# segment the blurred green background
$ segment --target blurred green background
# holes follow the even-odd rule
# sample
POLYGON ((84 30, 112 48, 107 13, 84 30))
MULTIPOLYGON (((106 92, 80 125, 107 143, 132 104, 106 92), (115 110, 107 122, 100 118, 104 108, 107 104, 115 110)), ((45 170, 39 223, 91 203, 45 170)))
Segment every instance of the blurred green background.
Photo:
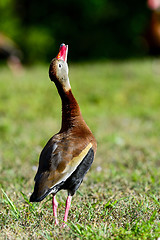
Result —
POLYGON ((57 52, 57 45, 59 46, 63 42, 68 44, 72 51, 69 51, 69 58, 73 61, 80 60, 112 58, 112 59, 143 56, 147 54, 147 50, 143 41, 143 36, 149 20, 150 13, 145 0, 117 0, 80 0, 76 1, 72 0, 60 0, 62 1, 50 0, 41 1, 35 0, 0 0, 0 32, 12 39, 20 49, 22 53, 22 62, 27 62, 31 63, 37 61, 49 61, 57 52))

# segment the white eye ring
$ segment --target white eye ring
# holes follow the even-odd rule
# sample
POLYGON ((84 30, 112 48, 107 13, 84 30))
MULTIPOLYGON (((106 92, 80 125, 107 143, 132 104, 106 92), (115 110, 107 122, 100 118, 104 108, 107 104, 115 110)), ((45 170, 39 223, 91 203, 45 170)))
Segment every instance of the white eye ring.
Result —
POLYGON ((62 64, 59 64, 59 68, 63 67, 62 66, 62 64))

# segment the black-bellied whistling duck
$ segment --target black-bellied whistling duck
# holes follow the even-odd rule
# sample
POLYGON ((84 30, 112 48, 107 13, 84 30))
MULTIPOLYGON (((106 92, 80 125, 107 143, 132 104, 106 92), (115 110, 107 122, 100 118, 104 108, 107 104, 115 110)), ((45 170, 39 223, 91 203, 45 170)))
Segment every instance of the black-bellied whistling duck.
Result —
POLYGON ((146 38, 148 45, 149 50, 151 54, 160 54, 160 0, 147 0, 147 4, 149 8, 151 11, 151 17, 150 21, 146 34, 146 38))
POLYGON ((53 195, 53 212, 55 219, 55 225, 58 225, 57 212, 58 204, 55 197, 56 193, 62 189, 68 190, 64 219, 64 227, 67 219, 72 197, 82 182, 85 175, 90 168, 95 155, 97 146, 96 141, 91 131, 83 119, 79 106, 72 93, 68 75, 67 54, 68 50, 68 46, 64 44, 61 44, 59 52, 56 58, 53 59, 50 65, 49 74, 50 78, 55 84, 62 101, 62 123, 60 131, 51 138, 45 146, 40 155, 38 170, 35 177, 35 184, 34 191, 30 198, 30 202, 38 202, 43 200, 48 195, 52 193, 53 195))

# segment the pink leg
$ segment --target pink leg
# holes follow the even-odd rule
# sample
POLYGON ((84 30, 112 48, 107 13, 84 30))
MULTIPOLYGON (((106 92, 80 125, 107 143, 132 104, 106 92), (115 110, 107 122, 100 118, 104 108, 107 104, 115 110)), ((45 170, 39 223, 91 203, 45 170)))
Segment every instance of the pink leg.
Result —
POLYGON ((65 223, 67 222, 68 213, 70 208, 72 196, 69 195, 67 198, 66 202, 66 206, 65 211, 64 220, 63 227, 67 226, 66 225, 65 223))
POLYGON ((57 212, 58 203, 56 199, 56 196, 53 196, 52 204, 53 206, 53 212, 55 219, 55 225, 58 225, 57 212))

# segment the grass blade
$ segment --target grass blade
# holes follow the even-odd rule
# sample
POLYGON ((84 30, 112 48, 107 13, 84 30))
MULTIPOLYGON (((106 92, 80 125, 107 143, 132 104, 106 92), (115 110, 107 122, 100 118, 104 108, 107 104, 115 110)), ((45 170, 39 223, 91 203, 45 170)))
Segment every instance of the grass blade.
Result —
POLYGON ((1 187, 1 190, 5 198, 5 202, 9 205, 12 213, 17 219, 20 217, 20 214, 16 207, 9 197, 7 195, 3 189, 1 187))

